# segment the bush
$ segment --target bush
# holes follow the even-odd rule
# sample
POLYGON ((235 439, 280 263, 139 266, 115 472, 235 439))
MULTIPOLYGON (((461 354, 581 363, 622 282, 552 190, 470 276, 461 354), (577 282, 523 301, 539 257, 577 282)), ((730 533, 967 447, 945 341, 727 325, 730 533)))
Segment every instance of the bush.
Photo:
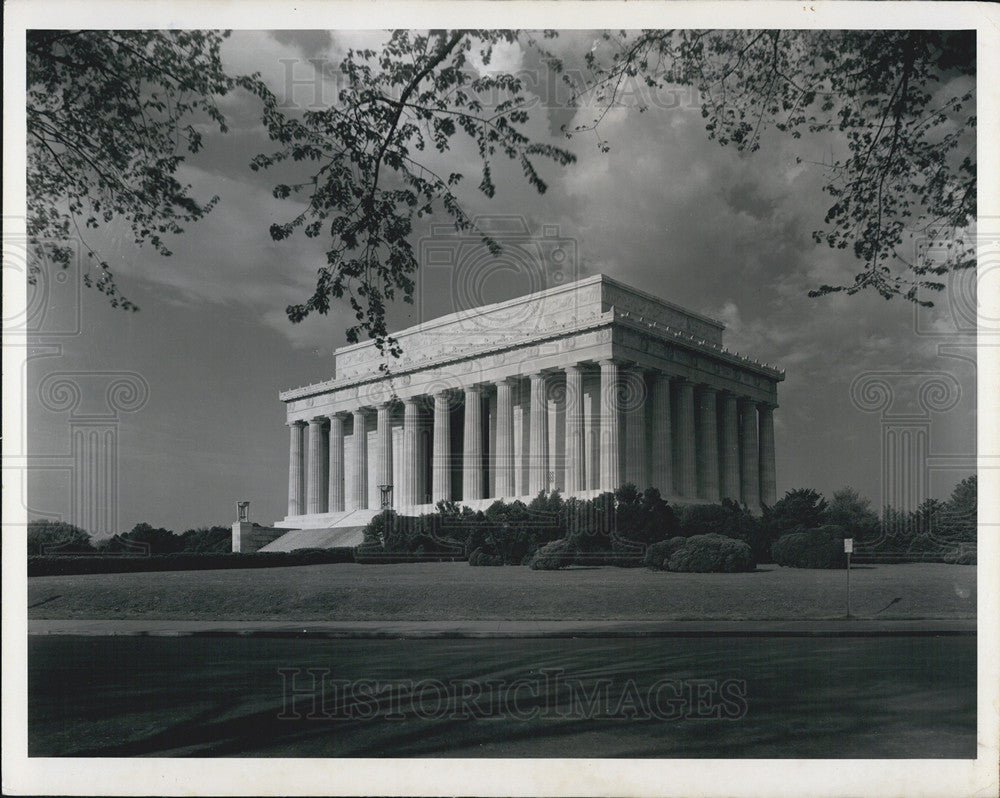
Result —
POLYGON ((90 535, 84 530, 69 523, 44 520, 33 520, 28 522, 27 529, 27 550, 29 555, 38 555, 63 552, 70 553, 93 551, 90 535))
POLYGON ((668 570, 679 572, 741 572, 755 570, 755 564, 750 546, 744 542, 716 534, 705 534, 685 539, 684 543, 671 555, 667 563, 668 570))
POLYGON ((812 568, 846 568, 846 555, 843 549, 844 529, 838 526, 828 525, 802 532, 796 532, 784 535, 772 544, 772 559, 779 565, 789 567, 812 568))
POLYGON ((729 512, 720 504, 697 504, 683 507, 681 511, 680 524, 680 535, 687 537, 709 534, 726 534, 726 529, 729 523, 729 512))
POLYGON ((629 483, 620 487, 614 495, 617 504, 615 508, 615 528, 619 536, 633 542, 644 544, 659 542, 679 534, 679 523, 675 514, 656 488, 650 487, 640 494, 634 485, 629 483))
POLYGON ((232 541, 232 533, 230 527, 217 526, 197 528, 188 530, 181 535, 182 551, 200 553, 225 553, 231 551, 232 541))
POLYGON ((570 541, 566 539, 559 539, 542 546, 534 555, 529 563, 531 570, 557 570, 571 565, 574 561, 575 551, 570 541))
POLYGON ((647 567, 656 570, 662 570, 666 568, 667 563, 672 555, 685 544, 686 538, 680 536, 676 536, 668 540, 655 543, 650 545, 647 549, 644 557, 643 564, 647 567))
POLYGON ((772 539, 776 540, 783 535, 802 530, 817 528, 824 523, 827 504, 826 500, 816 490, 803 488, 788 491, 784 497, 776 502, 773 507, 764 509, 764 522, 773 535, 772 539))
POLYGON ((471 553, 468 561, 470 566, 502 566, 504 563, 503 555, 490 553, 485 551, 481 548, 477 548, 471 553))

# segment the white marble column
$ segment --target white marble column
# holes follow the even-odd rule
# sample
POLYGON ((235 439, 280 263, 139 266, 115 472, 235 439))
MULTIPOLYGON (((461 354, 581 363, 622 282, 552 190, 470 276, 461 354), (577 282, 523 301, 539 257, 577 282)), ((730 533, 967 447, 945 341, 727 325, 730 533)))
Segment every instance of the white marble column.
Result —
POLYGON ((328 512, 344 512, 344 417, 340 414, 330 415, 328 485, 328 512))
POLYGON ((601 360, 600 365, 601 370, 600 405, 601 431, 600 438, 600 470, 599 485, 602 492, 615 491, 621 484, 621 467, 619 451, 619 422, 618 363, 612 360, 601 360))
POLYGON ((641 494, 650 484, 647 476, 646 445, 646 394, 643 370, 636 368, 628 368, 624 373, 623 409, 625 420, 625 475, 624 482, 633 484, 641 494))
POLYGON ((320 514, 325 512, 324 492, 326 477, 324 466, 323 430, 321 417, 308 420, 307 476, 306 491, 306 514, 320 514))
POLYGON ((540 491, 548 492, 548 409, 545 374, 540 373, 530 374, 530 418, 529 441, 529 494, 535 497, 540 491))
POLYGON ((751 511, 760 512, 760 492, 758 442, 758 425, 756 407, 752 399, 739 399, 740 418, 741 484, 742 501, 751 511))
POLYGON ((448 393, 442 392, 434 395, 433 443, 432 458, 432 500, 435 504, 439 501, 447 501, 451 499, 450 438, 450 406, 448 393))
POLYGON ((402 466, 401 470, 402 483, 399 487, 399 497, 398 506, 407 507, 418 503, 419 470, 418 453, 418 407, 416 398, 408 398, 403 401, 404 411, 402 466))
POLYGON ((364 509, 368 507, 368 446, 365 417, 364 411, 357 409, 352 412, 353 419, 354 461, 352 491, 354 509, 364 509))
POLYGON ((717 419, 717 390, 708 386, 702 386, 698 392, 698 406, 696 426, 696 438, 698 473, 698 496, 711 503, 717 503, 719 499, 719 473, 717 419))
POLYGON ((582 371, 580 365, 574 364, 565 368, 566 379, 565 406, 565 487, 567 495, 572 495, 585 489, 585 457, 583 389, 582 371))
POLYGON ((761 402, 758 406, 759 426, 759 460, 760 482, 760 498, 761 504, 770 507, 774 505, 776 500, 776 477, 774 435, 773 406, 761 402))
MULTIPOLYGON (((393 481, 392 452, 392 440, 390 419, 392 406, 388 403, 383 403, 377 406, 376 437, 377 442, 376 461, 376 474, 377 485, 392 485, 393 481)), ((379 496, 382 495, 380 489, 379 496)), ((393 505, 397 504, 394 500, 393 505)))
POLYGON ((507 498, 515 495, 514 460, 513 400, 512 393, 514 388, 510 379, 496 381, 497 399, 496 448, 494 459, 496 475, 495 480, 495 495, 499 498, 507 498))
POLYGON ((669 498, 673 493, 673 481, 671 413, 670 380, 666 374, 658 372, 653 376, 652 393, 652 428, 650 437, 651 449, 651 484, 659 490, 663 498, 669 498))
POLYGON ((465 401, 464 414, 463 459, 462 467, 463 485, 463 501, 477 500, 483 498, 483 442, 481 388, 477 386, 465 387, 464 394, 465 401))
POLYGON ((528 474, 529 468, 530 408, 529 400, 530 394, 522 380, 517 380, 515 387, 517 394, 517 402, 514 413, 515 488, 515 496, 526 496, 529 492, 529 481, 528 474))
POLYGON ((721 496, 739 502, 741 498, 739 456, 739 437, 738 408, 736 396, 727 392, 723 397, 722 419, 720 448, 721 456, 721 496))
POLYGON ((694 397, 694 384, 688 380, 683 379, 678 382, 677 408, 678 416, 678 486, 681 495, 687 498, 697 497, 696 446, 694 397))
POLYGON ((289 484, 288 503, 288 516, 303 515, 305 507, 304 484, 303 435, 304 426, 302 422, 294 422, 288 425, 290 430, 289 484))

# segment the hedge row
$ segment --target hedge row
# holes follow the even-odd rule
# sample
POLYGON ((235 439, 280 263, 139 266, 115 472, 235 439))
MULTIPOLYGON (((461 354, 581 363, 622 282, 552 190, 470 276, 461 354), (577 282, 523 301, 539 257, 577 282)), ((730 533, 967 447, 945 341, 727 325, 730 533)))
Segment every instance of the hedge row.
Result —
POLYGON ((28 557, 28 576, 37 576, 189 570, 277 567, 348 562, 354 562, 354 550, 349 546, 327 549, 302 549, 290 552, 246 553, 179 553, 147 556, 111 555, 36 555, 28 557))

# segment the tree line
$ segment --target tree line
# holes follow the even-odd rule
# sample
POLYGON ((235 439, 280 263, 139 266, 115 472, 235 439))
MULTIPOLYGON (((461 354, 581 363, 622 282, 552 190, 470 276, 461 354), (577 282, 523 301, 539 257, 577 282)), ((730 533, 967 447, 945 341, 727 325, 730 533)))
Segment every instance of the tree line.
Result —
MULTIPOLYGON (((771 507, 764 506, 761 516, 754 516, 746 506, 727 499, 719 504, 671 505, 653 487, 641 492, 630 484, 590 500, 564 499, 558 492, 542 493, 529 503, 497 501, 485 511, 475 512, 454 502, 440 502, 435 513, 414 517, 400 516, 391 511, 377 515, 365 530, 365 544, 398 553, 445 553, 455 548, 466 557, 478 547, 517 564, 548 542, 568 537, 580 551, 632 551, 677 536, 720 534, 747 542, 758 562, 769 562, 772 544, 786 534, 826 527, 838 527, 865 552, 910 553, 936 553, 976 543, 977 479, 973 474, 958 483, 947 500, 928 499, 910 513, 887 507, 880 514, 873 509, 871 501, 849 486, 833 493, 830 501, 810 487, 790 490, 771 507)), ((231 528, 223 526, 192 528, 180 534, 142 522, 128 532, 95 541, 87 531, 67 522, 34 519, 28 523, 28 554, 101 552, 151 554, 230 552, 231 528)))
POLYGON ((231 528, 217 525, 189 529, 180 534, 164 528, 156 528, 145 522, 138 523, 130 531, 107 538, 94 540, 88 532, 70 523, 42 519, 27 522, 28 555, 90 553, 129 553, 138 554, 215 553, 231 551, 231 528))

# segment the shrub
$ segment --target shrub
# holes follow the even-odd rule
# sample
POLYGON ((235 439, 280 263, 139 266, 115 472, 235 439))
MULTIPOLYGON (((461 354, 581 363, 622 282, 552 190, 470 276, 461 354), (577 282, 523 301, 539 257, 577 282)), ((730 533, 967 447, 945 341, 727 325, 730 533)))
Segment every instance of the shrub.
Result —
POLYGON ((667 570, 682 572, 734 572, 753 571, 755 567, 752 551, 748 544, 722 535, 706 534, 685 539, 684 543, 672 554, 667 562, 667 570))
POLYGON ((557 570, 572 564, 575 556, 575 551, 570 541, 566 539, 559 539, 546 544, 539 549, 532 558, 529 564, 532 570, 557 570))
POLYGON ((33 520, 28 522, 27 529, 27 549, 29 555, 38 555, 63 552, 75 553, 94 550, 91 541, 90 535, 84 530, 69 523, 44 520, 33 520))
POLYGON ((686 538, 677 536, 665 541, 661 541, 650 545, 647 549, 644 557, 643 564, 647 567, 656 570, 663 570, 672 555, 685 544, 686 538))
POLYGON ((784 497, 776 502, 773 507, 765 508, 764 523, 768 528, 774 540, 782 536, 796 531, 817 528, 823 524, 827 505, 826 500, 816 490, 803 488, 788 491, 784 497))
POLYGON ((181 536, 181 550, 185 552, 206 553, 223 553, 231 551, 232 541, 231 527, 213 526, 187 530, 181 536))
POLYGON ((856 543, 874 541, 880 537, 881 523, 878 514, 872 510, 870 500, 861 496, 856 490, 850 487, 846 487, 834 493, 823 515, 825 523, 843 527, 848 537, 855 539, 856 543))
POLYGON ((796 532, 784 535, 772 545, 772 555, 774 562, 781 566, 807 568, 846 568, 846 555, 843 549, 844 529, 838 526, 828 525, 803 532, 796 532))
POLYGON ((163 528, 154 528, 149 524, 144 522, 135 525, 129 532, 101 541, 101 549, 112 552, 134 550, 136 543, 145 548, 148 553, 153 555, 170 554, 180 552, 184 545, 182 538, 170 530, 163 528))
POLYGON ((728 511, 720 504, 698 504, 684 507, 681 511, 680 526, 680 534, 685 537, 708 534, 725 534, 725 530, 728 525, 728 511))
POLYGON ((649 544, 661 541, 679 534, 679 522, 674 512, 655 487, 649 487, 641 495, 632 484, 625 484, 616 491, 614 497, 617 503, 615 510, 615 527, 619 536, 641 544, 649 544))
POLYGON ((504 562, 502 555, 490 553, 485 551, 481 548, 477 548, 471 554, 469 558, 469 565, 474 566, 502 566, 504 562))

